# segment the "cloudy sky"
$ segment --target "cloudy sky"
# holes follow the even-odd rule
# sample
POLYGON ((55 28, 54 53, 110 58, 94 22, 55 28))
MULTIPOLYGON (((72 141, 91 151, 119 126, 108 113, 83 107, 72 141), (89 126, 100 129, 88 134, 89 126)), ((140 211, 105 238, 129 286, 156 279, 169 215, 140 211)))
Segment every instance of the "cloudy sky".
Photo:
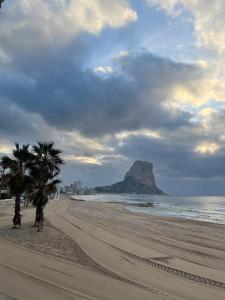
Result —
POLYGON ((31 144, 38 140, 51 140, 64 151, 65 164, 61 176, 65 184, 80 179, 84 185, 92 186, 111 183, 120 180, 134 160, 141 159, 153 162, 157 182, 159 187, 169 194, 225 194, 225 17, 225 0, 219 0, 31 0, 7 0, 3 3, 0 15, 0 156, 10 153, 14 142, 27 143, 31 144))

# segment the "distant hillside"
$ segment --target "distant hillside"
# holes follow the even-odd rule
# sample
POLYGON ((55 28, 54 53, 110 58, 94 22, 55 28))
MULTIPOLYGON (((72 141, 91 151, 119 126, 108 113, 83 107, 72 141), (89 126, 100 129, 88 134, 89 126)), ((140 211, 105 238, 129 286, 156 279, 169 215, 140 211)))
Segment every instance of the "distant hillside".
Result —
POLYGON ((153 173, 153 164, 149 162, 141 161, 135 161, 135 162, 130 169, 126 174, 124 180, 120 182, 107 186, 97 187, 95 188, 96 192, 101 193, 105 193, 126 194, 143 194, 156 195, 165 194, 156 186, 155 179, 153 173))

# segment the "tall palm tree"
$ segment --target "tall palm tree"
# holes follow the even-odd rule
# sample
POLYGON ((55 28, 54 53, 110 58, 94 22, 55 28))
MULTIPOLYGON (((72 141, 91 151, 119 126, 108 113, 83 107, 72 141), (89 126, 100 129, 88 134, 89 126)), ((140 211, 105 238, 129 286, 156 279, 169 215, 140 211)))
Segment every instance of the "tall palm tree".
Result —
POLYGON ((15 211, 13 220, 14 228, 18 225, 21 226, 21 219, 20 208, 21 196, 30 180, 28 172, 28 163, 33 155, 29 151, 29 145, 23 145, 21 148, 17 142, 13 151, 13 157, 5 156, 2 159, 0 164, 4 171, 3 178, 3 182, 9 187, 12 194, 15 195, 15 211))
POLYGON ((61 182, 57 178, 60 172, 60 168, 64 161, 60 158, 61 150, 55 148, 53 143, 43 143, 39 142, 33 146, 33 152, 34 158, 32 162, 30 167, 31 171, 30 174, 32 179, 33 185, 33 204, 36 208, 36 213, 35 224, 38 228, 38 231, 41 231, 43 227, 43 212, 44 208, 48 201, 50 194, 57 192, 57 185, 61 182))

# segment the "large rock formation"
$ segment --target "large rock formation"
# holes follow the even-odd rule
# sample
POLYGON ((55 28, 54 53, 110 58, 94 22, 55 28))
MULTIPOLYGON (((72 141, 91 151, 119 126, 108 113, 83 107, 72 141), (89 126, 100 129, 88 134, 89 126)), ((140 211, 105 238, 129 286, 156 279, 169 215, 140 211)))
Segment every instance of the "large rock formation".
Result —
POLYGON ((153 173, 153 164, 149 162, 141 161, 138 160, 137 162, 136 160, 128 172, 126 173, 125 178, 125 179, 132 176, 134 179, 140 183, 150 186, 155 186, 155 179, 153 173))
POLYGON ((109 193, 130 194, 147 194, 151 195, 158 194, 165 194, 156 186, 155 179, 153 173, 153 164, 149 162, 141 161, 136 161, 132 166, 128 172, 127 172, 123 181, 114 184, 109 186, 97 187, 94 189, 99 193, 109 193))

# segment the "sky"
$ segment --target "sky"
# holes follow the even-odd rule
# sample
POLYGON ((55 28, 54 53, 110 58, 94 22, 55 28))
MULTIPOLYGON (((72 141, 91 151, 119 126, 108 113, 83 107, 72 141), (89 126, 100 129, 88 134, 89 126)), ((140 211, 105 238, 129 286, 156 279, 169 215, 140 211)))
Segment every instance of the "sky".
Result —
POLYGON ((53 141, 58 148, 62 149, 65 162, 61 175, 64 185, 80 179, 85 187, 109 184, 121 180, 126 172, 135 160, 144 160, 153 162, 157 185, 167 194, 210 195, 225 195, 225 9, 225 0, 219 0, 31 0, 4 0, 0 14, 0 156, 10 155, 14 142, 33 144, 37 141, 53 141))

